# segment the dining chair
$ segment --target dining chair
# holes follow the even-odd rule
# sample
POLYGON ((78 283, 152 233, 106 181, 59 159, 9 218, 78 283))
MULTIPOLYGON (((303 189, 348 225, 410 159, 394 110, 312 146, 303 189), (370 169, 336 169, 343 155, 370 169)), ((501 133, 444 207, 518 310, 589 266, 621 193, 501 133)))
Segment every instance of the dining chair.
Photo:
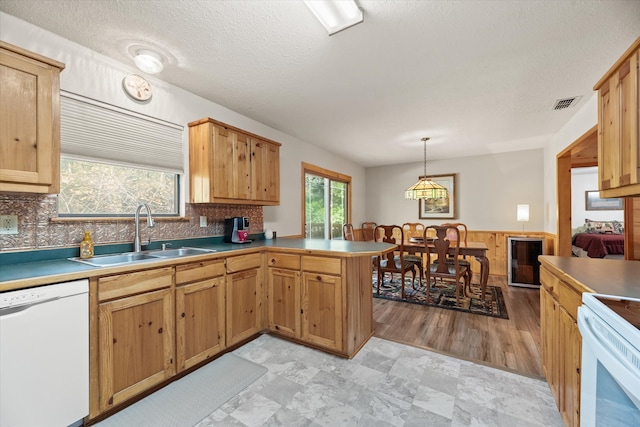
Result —
MULTIPOLYGON (((408 240, 412 238, 417 238, 421 239, 423 238, 425 226, 421 223, 404 223, 402 226, 402 230, 404 234, 404 238, 408 240)), ((421 282, 423 278, 423 258, 421 254, 417 254, 415 249, 408 250, 408 255, 405 255, 405 260, 414 261, 416 262, 419 270, 421 282)))
POLYGON ((399 273, 401 276, 401 298, 405 299, 405 274, 408 270, 412 272, 412 285, 415 289, 416 267, 422 263, 406 259, 404 252, 404 237, 401 226, 395 225, 379 225, 374 230, 374 237, 376 242, 384 242, 398 245, 399 251, 398 255, 391 251, 379 258, 377 267, 378 273, 377 293, 379 294, 380 286, 384 278, 385 273, 390 273, 393 279, 393 273, 399 273))
POLYGON ((362 225, 362 232, 363 240, 366 241, 375 241, 374 235, 374 231, 377 225, 375 222, 363 222, 362 225))
POLYGON ((343 235, 343 239, 347 241, 355 241, 355 238, 353 226, 351 223, 347 223, 343 225, 342 231, 343 235))
MULTIPOLYGON (((459 233, 456 235, 453 231, 453 229, 449 229, 447 232, 447 236, 450 240, 454 240, 458 239, 463 242, 466 247, 467 241, 468 230, 466 224, 462 223, 443 223, 442 226, 453 227, 457 228, 459 233)), ((459 260, 460 265, 467 267, 468 271, 469 279, 469 284, 471 281, 473 273, 471 269, 471 265, 470 261, 466 259, 466 256, 462 256, 459 260)), ((446 262, 453 262, 452 257, 448 257, 446 262)))
POLYGON ((426 227, 423 235, 424 241, 424 251, 427 257, 427 268, 425 269, 426 291, 427 300, 429 297, 429 292, 433 280, 434 285, 437 278, 443 281, 455 283, 456 289, 456 305, 460 306, 460 293, 466 295, 466 290, 469 286, 469 281, 468 268, 459 264, 460 240, 460 234, 458 228, 450 226, 439 225, 431 225, 426 227), (435 231, 435 236, 432 241, 427 241, 427 236, 430 230, 435 231), (455 234, 455 239, 448 239, 449 233, 455 234), (447 258, 453 248, 452 258, 447 258))

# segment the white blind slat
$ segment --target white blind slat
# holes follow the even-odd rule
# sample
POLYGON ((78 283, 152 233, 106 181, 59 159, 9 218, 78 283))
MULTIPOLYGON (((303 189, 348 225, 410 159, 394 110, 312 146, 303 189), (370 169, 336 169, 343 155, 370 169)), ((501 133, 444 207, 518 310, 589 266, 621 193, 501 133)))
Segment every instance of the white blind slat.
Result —
POLYGON ((106 104, 101 104, 95 101, 85 102, 76 96, 72 97, 62 94, 60 119, 61 125, 61 154, 74 157, 101 160, 141 167, 144 166, 179 173, 184 173, 182 139, 183 127, 181 126, 142 117, 106 104))

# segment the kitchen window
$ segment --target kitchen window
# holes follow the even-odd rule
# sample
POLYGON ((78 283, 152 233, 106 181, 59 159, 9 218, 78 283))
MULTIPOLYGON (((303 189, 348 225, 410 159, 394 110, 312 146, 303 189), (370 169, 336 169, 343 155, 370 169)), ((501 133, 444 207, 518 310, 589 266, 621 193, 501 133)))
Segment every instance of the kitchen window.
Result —
POLYGON ((304 183, 303 187, 304 213, 303 221, 304 227, 303 233, 305 238, 320 239, 342 239, 342 225, 351 221, 351 215, 350 211, 351 199, 350 189, 351 185, 351 177, 340 173, 331 171, 308 164, 303 163, 303 171, 304 183))
POLYGON ((179 175, 175 173, 103 163, 78 160, 62 157, 60 169, 61 180, 58 201, 58 216, 132 216, 141 200, 150 205, 154 215, 179 215, 179 175))
POLYGON ((61 145, 60 190, 58 212, 60 216, 132 216, 140 202, 147 202, 155 215, 179 216, 180 202, 180 181, 183 175, 183 126, 174 124, 67 92, 61 92, 60 135, 61 145))

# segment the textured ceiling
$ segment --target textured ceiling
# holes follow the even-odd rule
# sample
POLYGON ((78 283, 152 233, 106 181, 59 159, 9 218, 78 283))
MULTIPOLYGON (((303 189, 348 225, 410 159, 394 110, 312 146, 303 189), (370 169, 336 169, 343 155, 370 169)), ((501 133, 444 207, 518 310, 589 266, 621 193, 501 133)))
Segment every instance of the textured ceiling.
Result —
POLYGON ((133 64, 129 53, 136 45, 158 49, 168 60, 159 78, 293 136, 319 146, 365 166, 422 161, 422 137, 429 136, 428 155, 431 160, 542 147, 593 94, 592 87, 640 34, 640 1, 434 1, 358 0, 364 10, 365 22, 330 37, 301 1, 73 0, 1 0, 1 10, 124 63, 133 64), (578 106, 561 111, 551 111, 556 99, 581 95, 578 106))

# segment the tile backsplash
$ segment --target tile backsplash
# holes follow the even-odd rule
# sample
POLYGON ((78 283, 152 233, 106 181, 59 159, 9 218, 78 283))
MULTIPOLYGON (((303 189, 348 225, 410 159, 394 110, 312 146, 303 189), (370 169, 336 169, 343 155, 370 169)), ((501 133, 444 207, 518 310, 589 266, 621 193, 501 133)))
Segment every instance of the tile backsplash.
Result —
MULTIPOLYGON (((94 221, 66 219, 60 222, 50 220, 57 217, 57 195, 35 195, 34 194, 0 194, 0 215, 18 215, 18 234, 10 235, 0 235, 0 251, 59 248, 77 246, 82 239, 84 231, 91 231, 95 244, 132 243, 134 238, 134 218, 106 220, 104 218, 94 221)), ((154 241, 219 236, 223 235, 224 218, 235 216, 247 216, 250 221, 250 233, 259 233, 263 231, 263 206, 208 204, 186 204, 185 217, 177 218, 156 217, 156 227, 148 229, 142 216, 140 221, 141 239, 144 243, 150 238, 154 241), (208 225, 200 228, 200 216, 206 216, 208 225)))

